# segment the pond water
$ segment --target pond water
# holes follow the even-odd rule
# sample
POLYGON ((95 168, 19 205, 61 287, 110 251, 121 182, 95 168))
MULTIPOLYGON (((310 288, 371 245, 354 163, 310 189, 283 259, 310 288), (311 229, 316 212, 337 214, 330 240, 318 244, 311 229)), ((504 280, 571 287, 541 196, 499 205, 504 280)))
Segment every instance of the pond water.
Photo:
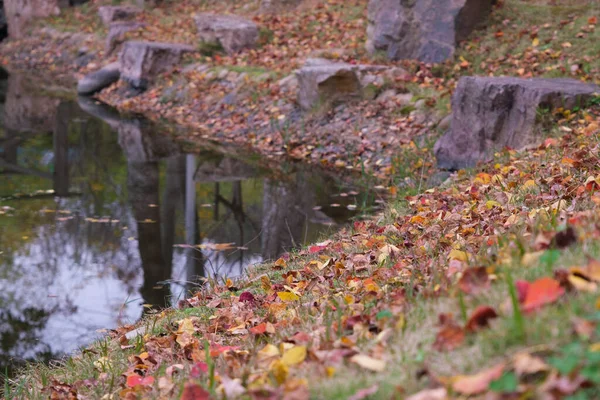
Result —
POLYGON ((28 77, 0 72, 0 371, 12 370, 24 360, 48 360, 86 345, 99 336, 98 330, 136 321, 149 309, 173 305, 198 283, 201 276, 222 278, 240 276, 248 266, 279 255, 297 245, 318 240, 323 233, 349 221, 359 211, 364 199, 350 187, 345 187, 332 177, 297 165, 280 165, 277 171, 270 171, 258 156, 239 157, 213 148, 187 155, 160 127, 139 119, 121 117, 109 108, 89 99, 67 100, 49 95, 28 77))

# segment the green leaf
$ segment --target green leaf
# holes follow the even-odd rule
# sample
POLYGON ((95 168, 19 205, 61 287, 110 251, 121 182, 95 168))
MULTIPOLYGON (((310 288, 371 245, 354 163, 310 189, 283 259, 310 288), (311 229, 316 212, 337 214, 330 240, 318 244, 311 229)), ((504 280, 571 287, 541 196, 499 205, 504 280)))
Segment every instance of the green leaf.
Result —
POLYGON ((559 371, 563 375, 567 375, 571 373, 579 364, 580 358, 573 354, 570 354, 563 357, 554 357, 550 358, 549 363, 551 365, 559 371))
POLYGON ((492 391, 500 393, 511 393, 516 392, 518 385, 518 380, 516 376, 513 372, 505 372, 500 378, 496 380, 491 382, 489 388, 492 391))
POLYGON ((386 309, 387 310, 383 310, 379 311, 376 315, 376 319, 379 320, 383 319, 384 318, 389 318, 393 317, 393 316, 392 312, 386 309))

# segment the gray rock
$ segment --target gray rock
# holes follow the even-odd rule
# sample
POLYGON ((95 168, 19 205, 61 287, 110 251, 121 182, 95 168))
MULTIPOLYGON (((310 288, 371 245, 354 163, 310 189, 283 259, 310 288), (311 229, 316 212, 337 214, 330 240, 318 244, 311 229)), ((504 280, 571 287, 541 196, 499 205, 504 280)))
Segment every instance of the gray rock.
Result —
POLYGON ((126 32, 134 31, 145 26, 145 24, 132 21, 118 21, 110 24, 106 41, 105 52, 107 57, 117 48, 119 44, 123 43, 125 36, 126 32))
POLYGON ((398 104, 402 106, 411 104, 412 102, 413 97, 414 97, 412 93, 401 93, 396 96, 396 100, 398 104))
POLYGON ((81 95, 91 95, 119 80, 120 75, 118 62, 114 62, 98 70, 87 75, 78 81, 77 89, 77 93, 81 95))
POLYGON ((109 27, 113 23, 119 21, 130 21, 143 11, 139 8, 131 6, 101 6, 98 10, 99 15, 105 26, 109 27))
POLYGON ((537 117, 540 110, 561 107, 568 109, 584 105, 596 93, 600 93, 600 87, 571 79, 524 79, 508 77, 503 78, 483 77, 462 77, 452 98, 452 119, 450 129, 435 145, 434 150, 440 168, 449 169, 458 169, 473 166, 478 162, 490 160, 495 152, 506 147, 519 150, 540 143, 544 133, 537 124, 537 117))
POLYGON ((252 21, 236 16, 230 15, 220 15, 208 13, 201 13, 194 17, 196 24, 199 37, 203 42, 219 44, 227 54, 233 54, 248 48, 255 48, 259 35, 258 26, 252 21))
POLYGON ((368 78, 375 72, 385 71, 389 68, 384 66, 361 65, 333 62, 323 59, 308 59, 303 67, 295 72, 298 80, 298 101, 302 109, 309 110, 314 107, 340 101, 345 101, 353 99, 360 99, 363 95, 363 88, 373 80, 368 78))
POLYGON ((278 81, 278 85, 281 91, 285 93, 286 92, 292 91, 297 89, 298 85, 298 79, 296 75, 292 74, 285 77, 278 81))
POLYGON ((24 37, 31 21, 38 19, 60 14, 59 0, 30 0, 26 1, 20 0, 4 0, 4 13, 8 27, 8 31, 9 37, 16 39, 24 37))
POLYGON ((493 0, 370 0, 368 8, 367 48, 368 52, 384 51, 391 60, 410 59, 415 59, 425 62, 440 63, 453 56, 457 43, 467 38, 476 26, 484 22, 491 11, 493 0))
POLYGON ((195 49, 191 46, 179 44, 155 42, 135 41, 127 41, 124 44, 119 56, 121 78, 131 85, 135 89, 145 89, 148 85, 157 75, 170 69, 181 62, 182 55, 187 52, 193 52, 195 49))

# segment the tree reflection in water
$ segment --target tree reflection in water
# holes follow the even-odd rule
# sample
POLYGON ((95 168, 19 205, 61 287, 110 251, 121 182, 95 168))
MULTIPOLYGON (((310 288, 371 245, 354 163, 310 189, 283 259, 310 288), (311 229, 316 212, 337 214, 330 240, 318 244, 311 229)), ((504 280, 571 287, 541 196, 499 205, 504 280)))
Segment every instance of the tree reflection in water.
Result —
POLYGON ((337 187, 332 178, 293 167, 277 177, 257 160, 242 159, 213 150, 202 151, 194 155, 184 154, 163 130, 145 121, 125 118, 90 99, 80 99, 79 104, 40 94, 37 83, 31 91, 29 77, 9 76, 7 81, 0 80, 0 200, 0 225, 0 371, 25 359, 47 360, 86 344, 98 336, 97 329, 113 327, 120 323, 133 322, 149 310, 167 306, 201 285, 205 276, 221 278, 240 276, 249 265, 277 257, 295 245, 317 240, 327 226, 346 222, 353 214, 344 207, 344 202, 356 202, 353 197, 333 198, 337 187), (212 244, 232 243, 230 249, 223 251, 210 250, 212 244), (328 207, 332 202, 341 203, 341 208, 328 207))

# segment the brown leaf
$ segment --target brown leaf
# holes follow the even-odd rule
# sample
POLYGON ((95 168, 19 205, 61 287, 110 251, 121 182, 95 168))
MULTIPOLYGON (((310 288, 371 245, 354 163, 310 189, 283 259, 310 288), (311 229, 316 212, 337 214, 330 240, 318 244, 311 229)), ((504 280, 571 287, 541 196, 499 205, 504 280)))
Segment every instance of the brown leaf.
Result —
POLYGON ((489 321, 494 318, 498 317, 498 315, 494 308, 487 306, 478 306, 473 312, 469 318, 465 328, 469 332, 475 332, 481 329, 485 328, 489 326, 489 321))
POLYGON ((197 384, 190 382, 186 383, 182 394, 180 400, 210 400, 211 398, 210 393, 206 391, 203 387, 197 384))
POLYGON ((439 351, 450 351, 462 345, 465 339, 465 333, 464 329, 455 323, 451 315, 442 314, 439 316, 441 328, 436 337, 433 348, 439 351))
POLYGON ((577 236, 574 229, 572 227, 568 227, 566 230, 556 233, 552 239, 549 246, 551 248, 555 248, 562 249, 567 247, 577 242, 577 236))
POLYGON ((459 288, 466 294, 476 294, 488 288, 490 284, 489 277, 486 267, 476 267, 472 268, 469 268, 464 271, 463 274, 458 283, 459 288))
POLYGON ((513 364, 515 371, 515 373, 519 376, 535 374, 539 372, 550 370, 549 369, 548 365, 543 362, 539 357, 532 356, 531 354, 524 352, 518 353, 513 357, 513 364))

